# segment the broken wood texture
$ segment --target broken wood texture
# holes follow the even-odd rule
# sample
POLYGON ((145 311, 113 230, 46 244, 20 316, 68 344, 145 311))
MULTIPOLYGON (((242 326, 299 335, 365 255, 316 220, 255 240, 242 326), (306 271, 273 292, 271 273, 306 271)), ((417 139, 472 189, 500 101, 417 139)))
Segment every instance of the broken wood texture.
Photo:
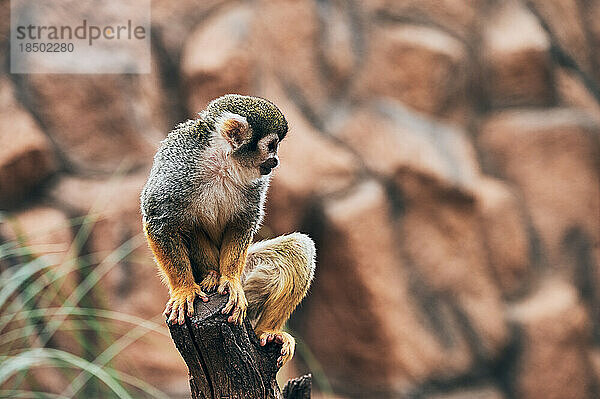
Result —
POLYGON ((281 393, 275 378, 278 370, 276 364, 281 348, 281 344, 271 343, 262 348, 247 318, 242 326, 227 323, 227 316, 220 313, 227 301, 227 296, 214 293, 209 296, 209 301, 205 303, 199 300, 195 301, 195 311, 194 316, 187 318, 184 325, 169 325, 172 338, 189 369, 191 395, 193 399, 216 399, 259 398, 306 399, 311 397, 311 374, 288 381, 281 393))

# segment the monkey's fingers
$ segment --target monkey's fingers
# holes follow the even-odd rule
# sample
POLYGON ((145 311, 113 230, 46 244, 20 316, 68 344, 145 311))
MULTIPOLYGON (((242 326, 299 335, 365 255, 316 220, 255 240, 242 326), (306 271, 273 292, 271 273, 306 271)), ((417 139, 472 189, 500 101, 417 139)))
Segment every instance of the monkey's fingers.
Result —
POLYGON ((274 334, 269 333, 265 333, 261 335, 260 340, 260 344, 261 346, 265 346, 268 343, 272 342, 274 334))
POLYGON ((169 317, 167 321, 169 324, 173 324, 178 319, 180 304, 180 300, 177 298, 173 298, 171 301, 171 308, 169 317))
POLYGON ((219 275, 216 271, 212 270, 210 270, 204 278, 199 284, 202 289, 203 290, 207 292, 211 292, 215 290, 217 288, 219 280, 219 275))
POLYGON ((173 300, 171 299, 169 299, 166 305, 165 309, 163 313, 164 316, 167 317, 170 315, 173 304, 173 300))
POLYGON ((230 290, 230 294, 229 299, 223 310, 224 314, 230 313, 232 310, 237 309, 244 308, 247 306, 245 297, 242 292, 238 291, 230 290))
POLYGON ((295 350, 295 342, 294 338, 290 335, 286 333, 277 334, 282 341, 282 345, 281 354, 277 361, 277 367, 281 367, 288 361, 293 357, 295 350))
POLYGON ((238 306, 236 306, 233 311, 233 312, 228 318, 228 322, 233 323, 235 323, 240 325, 244 322, 243 321, 246 316, 246 309, 242 307, 238 306))
POLYGON ((228 291, 229 283, 230 282, 226 280, 222 280, 217 289, 217 292, 222 295, 226 294, 228 291))
POLYGON ((184 301, 179 302, 178 315, 177 321, 179 325, 183 325, 185 322, 185 306, 186 302, 184 301))
POLYGON ((188 297, 186 302, 187 304, 187 313, 189 317, 193 316, 194 312, 194 298, 195 297, 192 296, 188 297))

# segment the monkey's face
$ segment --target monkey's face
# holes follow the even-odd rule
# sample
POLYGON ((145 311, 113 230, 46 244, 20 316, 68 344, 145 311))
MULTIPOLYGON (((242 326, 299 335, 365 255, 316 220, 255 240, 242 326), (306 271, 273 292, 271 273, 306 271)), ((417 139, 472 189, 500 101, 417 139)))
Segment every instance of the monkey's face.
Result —
POLYGON ((217 119, 216 128, 217 132, 226 140, 230 147, 230 156, 242 167, 250 169, 261 175, 268 175, 279 163, 279 159, 277 154, 281 137, 284 137, 279 132, 264 131, 262 126, 252 126, 243 116, 229 112, 225 112, 217 119))
POLYGON ((258 141, 256 159, 259 163, 258 165, 259 171, 261 175, 267 175, 271 173, 272 169, 276 167, 279 163, 278 155, 277 154, 279 143, 279 137, 275 134, 271 134, 262 138, 258 141))
POLYGON ((244 168, 248 168, 260 175, 268 175, 280 163, 277 154, 280 141, 286 136, 288 129, 287 121, 279 109, 272 103, 262 98, 234 95, 226 95, 211 102, 207 108, 206 113, 210 118, 214 118, 216 131, 229 143, 232 157, 244 168))

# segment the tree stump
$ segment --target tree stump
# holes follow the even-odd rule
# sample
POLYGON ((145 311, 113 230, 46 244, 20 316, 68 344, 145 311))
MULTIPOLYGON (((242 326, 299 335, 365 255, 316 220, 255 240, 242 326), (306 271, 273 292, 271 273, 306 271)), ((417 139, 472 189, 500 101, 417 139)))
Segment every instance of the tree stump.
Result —
POLYGON ((175 324, 169 326, 172 338, 189 369, 191 395, 193 399, 235 399, 240 398, 281 399, 309 399, 311 390, 311 374, 288 381, 282 394, 275 379, 277 371, 276 362, 281 349, 281 344, 272 343, 262 347, 248 320, 241 326, 227 323, 227 315, 220 314, 227 301, 228 296, 215 293, 209 296, 209 301, 205 303, 199 300, 195 301, 195 315, 190 318, 186 317, 186 323, 182 325, 175 324))

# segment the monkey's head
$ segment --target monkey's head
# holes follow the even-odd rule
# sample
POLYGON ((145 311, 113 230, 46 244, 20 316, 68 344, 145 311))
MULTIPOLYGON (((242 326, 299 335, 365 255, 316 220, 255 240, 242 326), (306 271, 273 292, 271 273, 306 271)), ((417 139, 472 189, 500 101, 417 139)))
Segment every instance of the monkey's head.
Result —
POLYGON ((288 128, 287 121, 279 109, 272 103, 262 98, 229 94, 213 100, 201 114, 218 135, 223 138, 229 144, 232 157, 244 167, 255 168, 262 175, 268 175, 279 163, 277 153, 279 144, 287 134, 288 128))

